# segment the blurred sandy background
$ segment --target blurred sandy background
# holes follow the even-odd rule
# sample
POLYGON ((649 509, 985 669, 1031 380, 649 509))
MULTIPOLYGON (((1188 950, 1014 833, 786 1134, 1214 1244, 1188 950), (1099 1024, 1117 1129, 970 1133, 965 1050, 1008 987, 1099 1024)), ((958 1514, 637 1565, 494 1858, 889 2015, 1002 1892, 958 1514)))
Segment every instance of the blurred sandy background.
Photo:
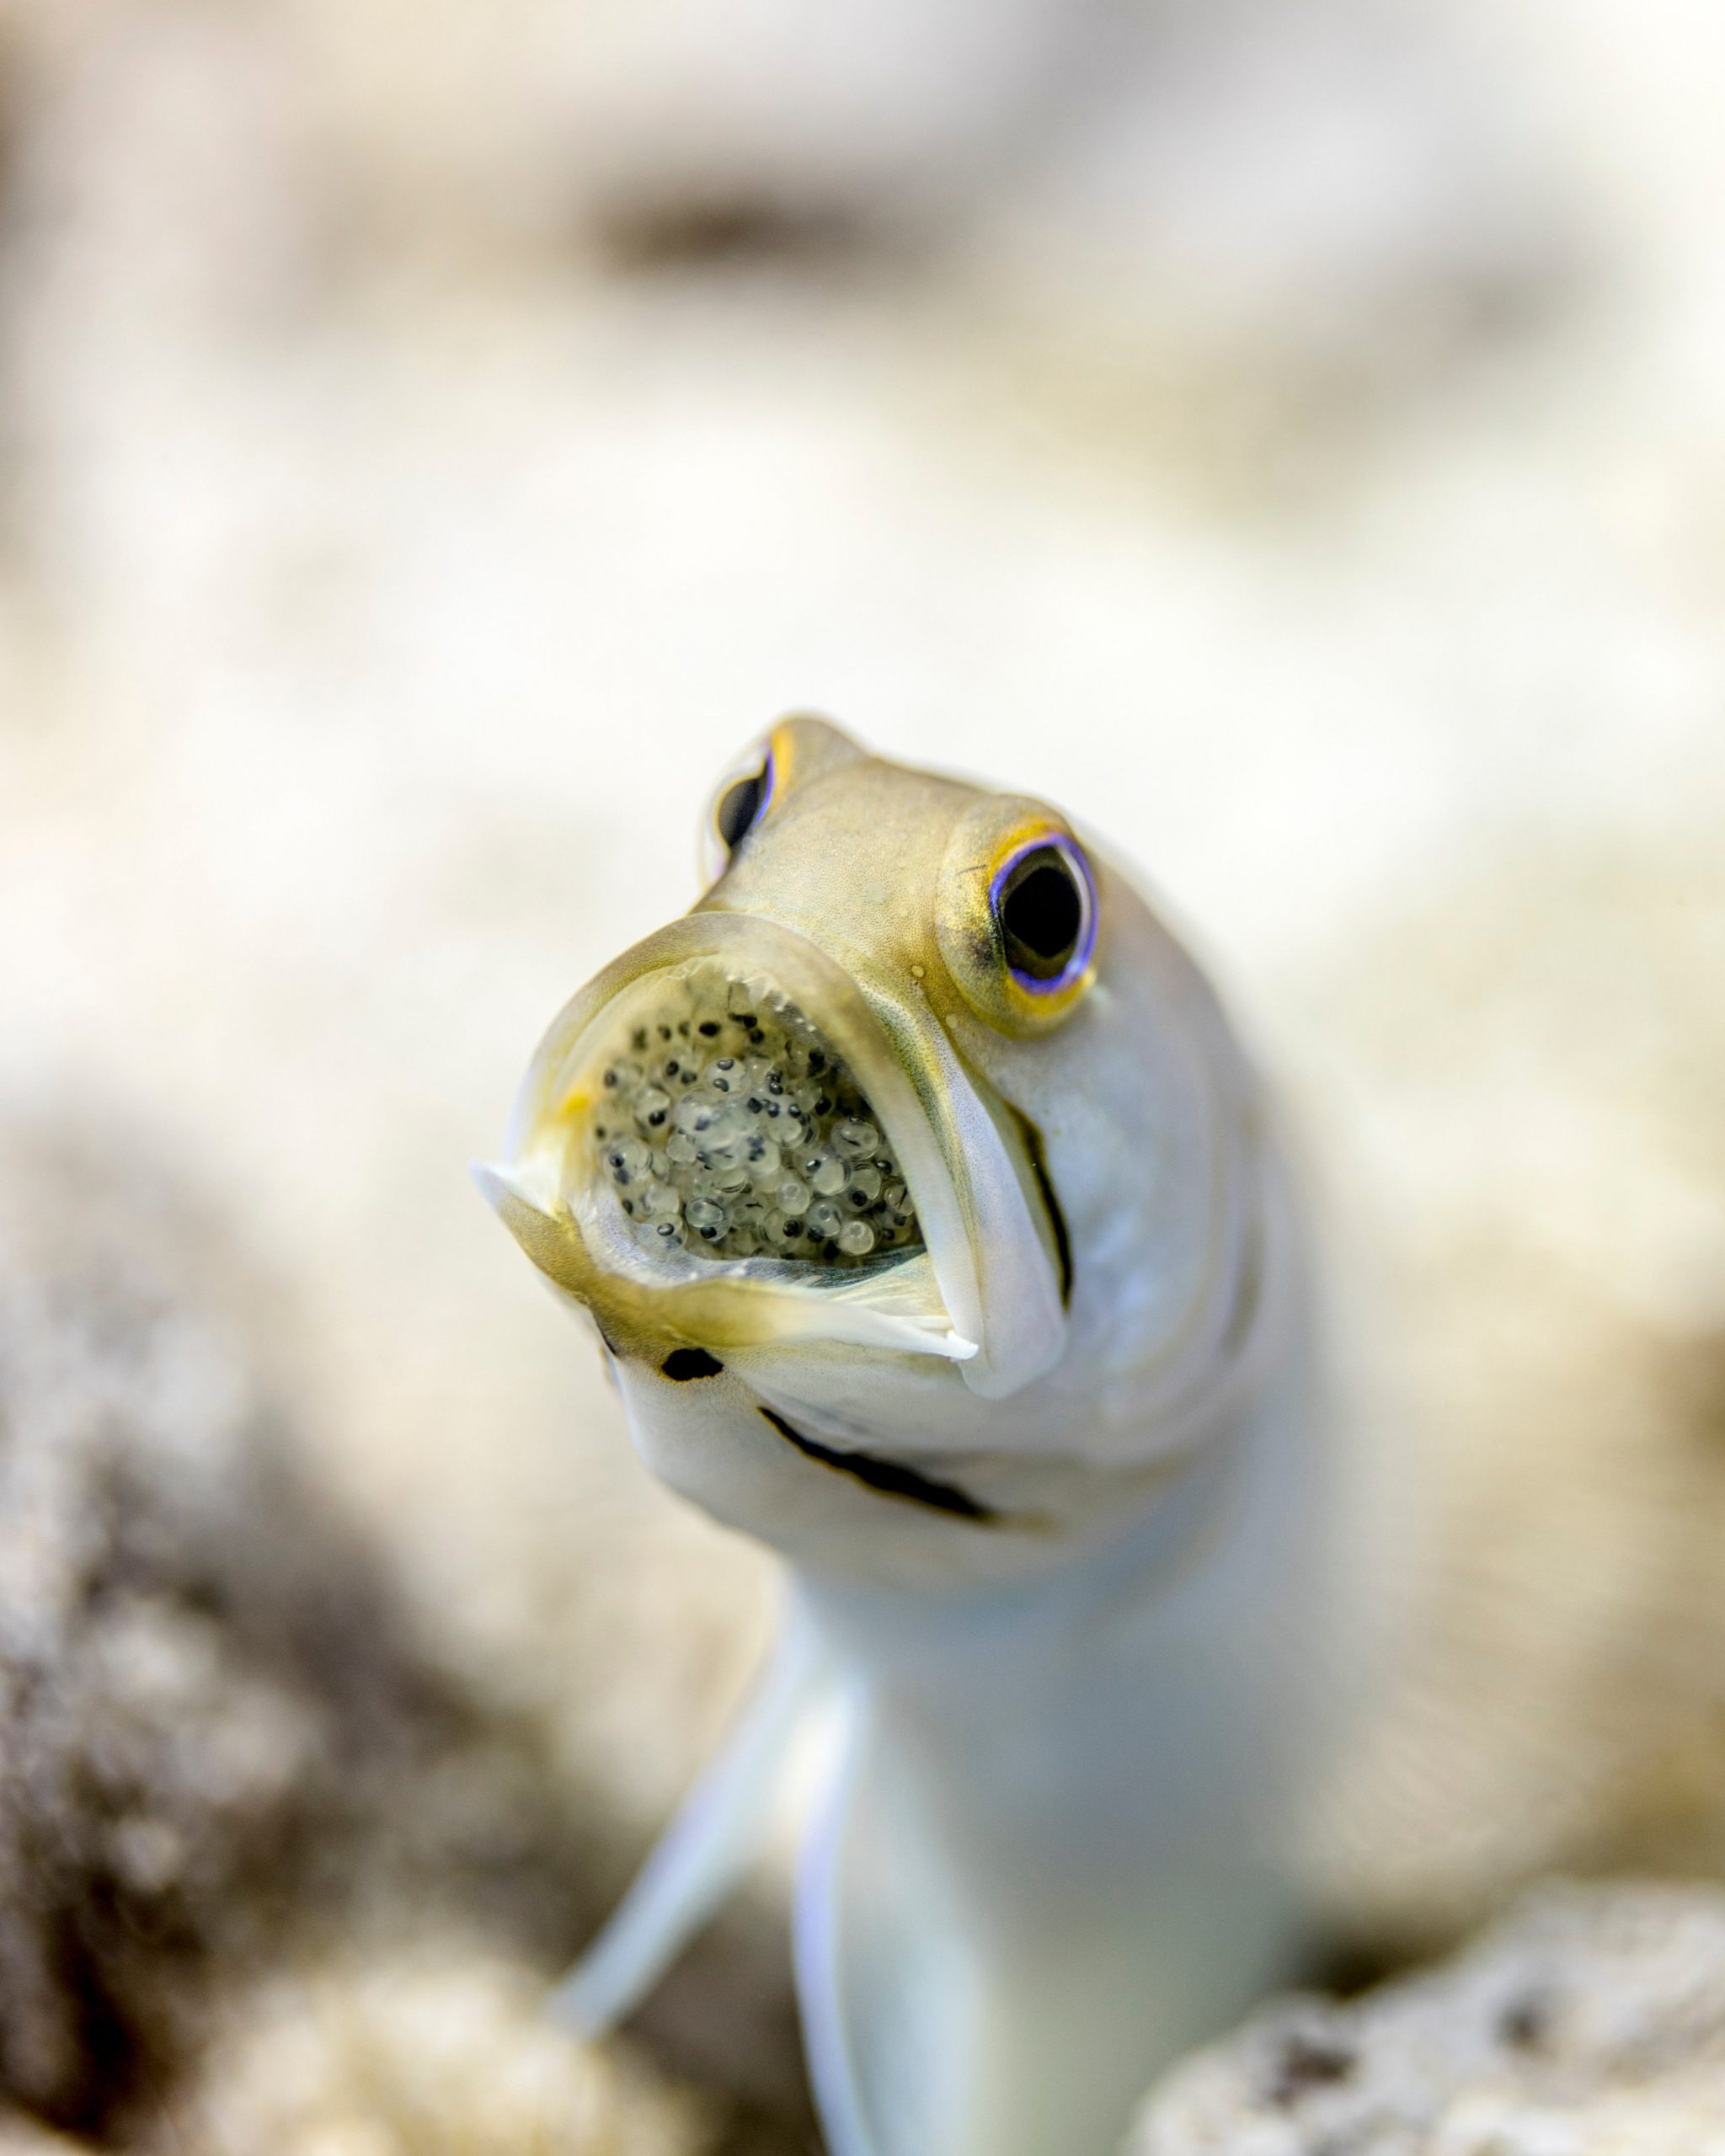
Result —
MULTIPOLYGON (((533 1864, 425 1980, 489 2062, 531 2047, 531 1983, 577 1945, 723 1723, 769 1618, 766 1566, 647 1485, 586 1340, 543 1297, 469 1186, 542 1025, 596 964, 692 898, 695 820, 721 767, 783 709, 820 707, 884 749, 1051 796, 1153 878, 1285 1077, 1359 1296, 1364 1411, 1423 1460, 1434 1588, 1407 1689, 1343 1802, 1330 1865, 1339 1929, 1379 1956, 1472 1919, 1510 1880, 1555 1862, 1714 1865, 1725 1701, 1725 136, 1717 123, 1725 35, 1701 0, 1423 6, 1397 0, 836 0, 830 8, 610 0, 3 0, 0 30, 0 1093, 19 1128, 163 1163, 260 1283, 244 1324, 308 1486, 387 1572, 414 1659, 526 1745, 543 1849, 567 1833, 582 1881, 535 1930, 533 1864)), ((702 2133, 801 2137, 769 1889, 642 2056, 708 2089, 702 2133), (726 2020, 742 1969, 757 2009, 726 2020)), ((441 2150, 382 2072, 358 2095, 176 2114, 185 2147, 441 2150)), ((307 1983, 403 1999, 334 1924, 307 1983)), ((285 2013, 254 1944, 260 2004, 218 2079, 243 2089, 285 2013)), ((93 2098, 35 2107, 86 2130, 143 2137, 93 2098)))

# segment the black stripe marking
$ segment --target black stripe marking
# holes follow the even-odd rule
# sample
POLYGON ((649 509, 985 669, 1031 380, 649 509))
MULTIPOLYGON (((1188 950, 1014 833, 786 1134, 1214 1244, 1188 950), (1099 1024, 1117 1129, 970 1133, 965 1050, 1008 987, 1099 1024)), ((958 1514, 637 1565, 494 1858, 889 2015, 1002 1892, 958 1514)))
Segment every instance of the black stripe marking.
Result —
POLYGON ((1064 1308, 1070 1308, 1073 1282, 1073 1266, 1070 1234, 1044 1160, 1043 1139, 1037 1124, 1009 1102, 1007 1105, 1017 1125, 1027 1157, 1050 1224, 1059 1267, 1060 1299, 1064 1308))
POLYGON ((806 1456, 855 1478, 879 1493, 903 1498, 938 1511, 979 1523, 994 1523, 1001 1516, 959 1487, 926 1476, 905 1465, 863 1452, 840 1450, 827 1447, 803 1434, 775 1412, 763 1406, 759 1412, 779 1433, 806 1456))

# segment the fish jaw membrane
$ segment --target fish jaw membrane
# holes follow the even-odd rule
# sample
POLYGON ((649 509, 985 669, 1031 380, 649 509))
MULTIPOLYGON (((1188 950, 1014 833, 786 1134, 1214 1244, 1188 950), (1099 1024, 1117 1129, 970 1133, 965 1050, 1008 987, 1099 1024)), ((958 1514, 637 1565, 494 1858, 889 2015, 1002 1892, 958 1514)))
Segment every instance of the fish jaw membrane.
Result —
POLYGON ((657 998, 638 1006, 604 1060, 591 1121, 598 1174, 643 1243, 721 1262, 761 1257, 851 1271, 925 1248, 914 1202, 877 1112, 837 1048, 785 992, 764 978, 740 979, 715 963, 660 979, 657 998))

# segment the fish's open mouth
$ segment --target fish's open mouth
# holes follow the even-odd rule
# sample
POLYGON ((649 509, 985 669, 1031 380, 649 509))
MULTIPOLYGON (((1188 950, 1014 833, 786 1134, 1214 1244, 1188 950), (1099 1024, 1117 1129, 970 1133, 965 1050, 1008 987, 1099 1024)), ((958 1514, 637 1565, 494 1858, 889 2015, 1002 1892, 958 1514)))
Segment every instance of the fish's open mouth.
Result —
POLYGON ((814 1340, 943 1358, 962 1364, 966 1386, 998 1396, 1050 1366, 1064 1338, 1064 1317, 1036 1181, 1005 1112, 964 1066, 927 1006, 863 983, 810 938, 765 917, 712 911, 684 915, 624 953, 571 1000, 539 1046, 518 1099, 507 1162, 480 1172, 481 1183, 540 1270, 592 1312, 608 1341, 656 1360, 677 1344, 727 1351, 814 1340))
POLYGON ((645 1243, 727 1261, 764 1256, 852 1270, 923 1248, 922 1231, 909 1187, 873 1106, 838 1048, 780 987, 764 977, 744 979, 715 959, 661 977, 652 1004, 637 1008, 604 1065, 592 1124, 601 1176, 645 1243))

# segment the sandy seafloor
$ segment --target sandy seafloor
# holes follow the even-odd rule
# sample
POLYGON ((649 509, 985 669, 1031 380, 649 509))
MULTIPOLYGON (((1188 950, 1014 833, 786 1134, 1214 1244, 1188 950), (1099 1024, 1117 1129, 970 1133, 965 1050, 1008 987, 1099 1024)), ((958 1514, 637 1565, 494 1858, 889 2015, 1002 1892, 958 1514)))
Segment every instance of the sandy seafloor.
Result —
POLYGON ((1384 1425, 1422 1433, 1474 1596, 1427 1657, 1434 1707, 1371 1769, 1424 1822, 1398 1844, 1387 1801, 1342 1830, 1343 1916, 1418 1935, 1511 1875, 1621 1844, 1640 1860, 1717 1861, 1708 1806, 1664 1795, 1664 1762, 1717 1741, 1719 1592, 1704 1559, 1720 1493, 1685 1446, 1719 1412, 1725 1309, 1725 300, 1717 27, 1699 0, 1623 11, 1536 0, 1496 11, 1230 10, 1181 35, 1234 40, 1184 137, 1149 32, 1141 135, 1168 156, 1087 159, 1081 68, 1058 129, 1032 102, 972 163, 940 149, 1014 10, 901 66, 927 90, 918 215, 870 173, 868 99, 841 116, 858 168, 831 176, 799 93, 745 111, 736 139, 787 146, 739 179, 732 137, 619 125, 599 179, 570 148, 656 64, 621 36, 562 75, 542 51, 581 54, 581 11, 410 11, 14 3, 1 15, 0 1094, 160 1148, 225 1215, 271 1281, 314 1475, 380 1539, 441 1658, 543 1722, 574 1811, 598 1809, 625 1865, 720 1728, 769 1619, 769 1566, 649 1486, 587 1339, 542 1294, 469 1185, 540 1027, 597 964, 693 898, 695 825, 713 779, 758 728, 788 707, 821 708, 886 750, 1046 794, 1154 880, 1284 1079, 1364 1295, 1384 1425), (1539 1589, 1504 1583, 1488 1531, 1511 1518, 1556 1537, 1539 1589), (1358 159, 1304 192, 1307 131, 1358 159), (1349 72, 1391 21, 1414 59, 1349 72), (1628 1497, 1661 1431, 1683 1469, 1628 1497), (1274 32, 1268 76, 1237 63, 1274 32))

